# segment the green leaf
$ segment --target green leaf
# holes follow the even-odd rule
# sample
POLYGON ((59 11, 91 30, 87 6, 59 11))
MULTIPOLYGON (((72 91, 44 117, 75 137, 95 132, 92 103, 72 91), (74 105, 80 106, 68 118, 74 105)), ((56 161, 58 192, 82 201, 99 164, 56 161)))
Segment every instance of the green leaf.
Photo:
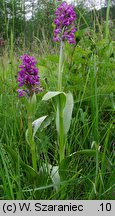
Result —
MULTIPOLYGON (((57 96, 57 105, 56 118, 56 129, 59 134, 59 117, 60 119, 59 114, 59 109, 60 109, 64 110, 66 102, 66 94, 61 94, 57 96)), ((62 114, 63 114, 63 113, 62 112, 62 114)), ((63 119, 63 116, 62 117, 63 119)))
POLYGON ((31 98, 30 97, 27 101, 27 109, 29 109, 29 111, 33 117, 35 115, 36 107, 36 94, 34 93, 31 98))
POLYGON ((54 184, 54 187, 57 191, 59 189, 60 183, 60 178, 58 170, 60 168, 57 166, 53 166, 50 164, 46 164, 44 163, 40 169, 41 170, 49 173, 49 175, 51 179, 54 184))
POLYGON ((33 107, 34 106, 36 105, 36 94, 34 93, 31 99, 31 103, 33 107))
POLYGON ((74 105, 73 96, 71 93, 67 93, 69 94, 66 94, 66 102, 63 112, 63 121, 64 129, 64 133, 66 136, 69 130, 72 116, 73 106, 74 105))
POLYGON ((51 168, 51 178, 55 186, 54 186, 56 190, 58 190, 60 185, 60 178, 58 170, 60 168, 57 166, 53 166, 49 165, 51 166, 50 170, 51 168))
POLYGON ((73 106, 74 102, 73 101, 73 97, 71 93, 66 94, 63 92, 59 92, 55 91, 53 92, 49 92, 45 94, 42 100, 45 100, 46 101, 52 98, 57 97, 58 102, 60 99, 59 106, 57 106, 56 119, 56 127, 58 133, 59 131, 59 110, 61 105, 63 108, 63 121, 64 133, 66 136, 69 130, 72 116, 73 106))
POLYGON ((51 123, 54 119, 54 113, 50 113, 50 117, 49 115, 42 123, 40 127, 40 131, 43 131, 43 129, 47 128, 51 123))
POLYGON ((50 91, 46 93, 42 99, 42 100, 47 101, 50 99, 51 99, 61 94, 63 94, 65 97, 65 93, 63 92, 54 91, 50 91))
POLYGON ((56 129, 59 135, 59 107, 57 105, 56 118, 56 129))
POLYGON ((44 121, 47 117, 47 115, 45 116, 43 116, 37 119, 33 122, 32 121, 33 131, 33 136, 34 138, 37 131, 39 127, 40 129, 40 127, 44 121))
POLYGON ((16 152, 9 146, 5 145, 3 146, 7 153, 8 152, 9 153, 13 160, 16 165, 16 163, 20 163, 20 164, 23 169, 27 174, 29 178, 36 178, 37 176, 37 174, 34 169, 30 166, 24 163, 20 157, 17 153, 18 152, 16 152))
MULTIPOLYGON (((33 130, 33 138, 34 138, 37 131, 42 125, 42 124, 47 117, 47 115, 45 116, 43 116, 37 119, 32 122, 33 130)), ((28 134, 28 130, 27 128, 25 135, 26 140, 28 144, 30 144, 28 134)))

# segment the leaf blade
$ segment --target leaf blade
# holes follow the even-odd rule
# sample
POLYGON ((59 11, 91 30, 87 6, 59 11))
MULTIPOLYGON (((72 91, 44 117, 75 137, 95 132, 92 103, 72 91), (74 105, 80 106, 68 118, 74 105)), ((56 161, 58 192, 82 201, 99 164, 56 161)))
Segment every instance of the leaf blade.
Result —
POLYGON ((50 91, 48 92, 44 95, 42 99, 43 101, 47 101, 61 94, 65 95, 65 93, 64 92, 54 91, 50 91))
POLYGON ((68 93, 67 95, 66 93, 66 102, 63 112, 63 122, 64 130, 64 134, 67 135, 68 131, 69 131, 72 117, 72 113, 74 104, 73 96, 72 93, 68 93))

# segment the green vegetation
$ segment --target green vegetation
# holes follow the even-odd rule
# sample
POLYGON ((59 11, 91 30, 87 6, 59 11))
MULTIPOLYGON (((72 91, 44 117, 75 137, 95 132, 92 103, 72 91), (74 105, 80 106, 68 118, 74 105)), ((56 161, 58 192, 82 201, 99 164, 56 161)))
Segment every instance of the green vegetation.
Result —
MULTIPOLYGON (((55 97, 44 101, 44 95, 49 91, 55 91, 57 87, 57 76, 59 57, 59 45, 52 41, 53 35, 53 25, 54 13, 56 6, 55 2, 45 1, 39 1, 30 8, 26 8, 26 1, 18 1, 14 0, 8 1, 4 0, 0 0, 0 28, 1 36, 5 41, 5 46, 0 46, 0 199, 75 199, 103 199, 107 200, 115 198, 115 101, 115 44, 114 15, 113 11, 114 6, 110 8, 110 3, 107 8, 99 11, 94 10, 89 12, 80 5, 75 8, 77 16, 76 24, 77 28, 76 37, 76 45, 71 45, 65 42, 63 77, 62 84, 64 93, 73 93, 74 104, 70 128, 66 135, 65 146, 65 157, 60 161, 56 127, 56 120, 55 116, 57 105, 57 98, 55 97), (31 148, 28 141, 29 137, 27 133, 28 126, 27 117, 27 102, 24 97, 19 99, 17 92, 18 85, 16 81, 20 63, 19 56, 25 53, 33 55, 38 61, 37 66, 39 69, 41 84, 43 91, 36 95, 36 106, 30 107, 34 110, 32 117, 33 121, 39 118, 37 125, 33 124, 34 141, 36 146, 36 153, 37 171, 32 168, 32 159, 31 148), (30 20, 26 20, 25 11, 27 9, 32 11, 32 16, 30 20)), ((71 105, 70 109, 66 110, 66 115, 71 115, 71 105)))

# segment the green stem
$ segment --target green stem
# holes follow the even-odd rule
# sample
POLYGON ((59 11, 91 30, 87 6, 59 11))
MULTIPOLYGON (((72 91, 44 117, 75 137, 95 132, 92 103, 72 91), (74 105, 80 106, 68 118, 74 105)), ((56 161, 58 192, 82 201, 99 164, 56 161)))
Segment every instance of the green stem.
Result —
POLYGON ((36 151, 35 144, 33 136, 32 125, 32 121, 31 106, 31 101, 29 101, 27 110, 28 112, 28 134, 29 142, 31 147, 32 161, 32 165, 34 170, 37 171, 37 167, 36 156, 36 151))
MULTIPOLYGON (((63 104, 62 106, 63 102, 60 94, 57 105, 57 108, 59 112, 59 116, 58 114, 59 120, 59 132, 58 137, 59 147, 60 163, 64 158, 64 133, 63 118, 63 104)), ((63 66, 63 48, 64 44, 63 41, 61 41, 60 48, 59 64, 58 77, 58 91, 62 91, 62 82, 63 66)))
POLYGON ((63 51, 64 43, 65 42, 61 41, 60 48, 59 62, 59 66, 58 75, 58 91, 62 91, 62 80, 63 66, 63 51))
POLYGON ((63 110, 61 98, 61 95, 60 95, 57 106, 58 106, 59 112, 59 148, 60 162, 64 159, 64 133, 63 118, 63 110))

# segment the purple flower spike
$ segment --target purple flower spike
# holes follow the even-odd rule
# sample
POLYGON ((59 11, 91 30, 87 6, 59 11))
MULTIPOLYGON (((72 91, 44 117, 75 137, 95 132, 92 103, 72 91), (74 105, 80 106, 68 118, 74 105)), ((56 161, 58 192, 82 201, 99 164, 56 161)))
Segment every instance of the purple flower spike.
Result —
POLYGON ((74 23, 76 19, 76 14, 72 5, 68 5, 67 2, 63 2, 57 9, 55 13, 56 17, 54 21, 55 26, 54 35, 53 41, 59 42, 62 41, 68 41, 68 43, 76 44, 75 43, 75 39, 74 34, 76 32, 76 28, 74 23))
POLYGON ((36 93, 40 92, 38 90, 40 82, 39 77, 40 79, 39 75, 39 71, 37 67, 36 69, 36 65, 37 61, 36 61, 33 56, 29 56, 26 54, 23 56, 21 56, 22 62, 20 66, 19 65, 20 71, 18 73, 17 82, 19 83, 19 87, 22 87, 22 89, 18 89, 17 92, 19 93, 19 97, 26 96, 24 95, 28 96, 32 96, 35 91, 35 93, 38 92, 36 93), (36 90, 37 88, 37 92, 36 90))

